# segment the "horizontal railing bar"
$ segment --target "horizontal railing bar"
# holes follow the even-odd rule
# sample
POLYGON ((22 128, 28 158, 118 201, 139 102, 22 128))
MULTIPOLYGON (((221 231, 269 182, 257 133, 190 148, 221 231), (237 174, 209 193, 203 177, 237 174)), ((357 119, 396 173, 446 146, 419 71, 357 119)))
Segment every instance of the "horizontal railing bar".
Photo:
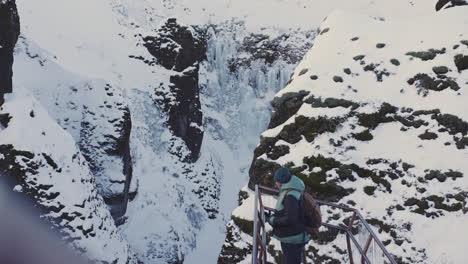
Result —
POLYGON ((322 227, 323 226, 333 229, 337 229, 341 231, 347 232, 347 229, 342 227, 326 223, 322 223, 322 227))

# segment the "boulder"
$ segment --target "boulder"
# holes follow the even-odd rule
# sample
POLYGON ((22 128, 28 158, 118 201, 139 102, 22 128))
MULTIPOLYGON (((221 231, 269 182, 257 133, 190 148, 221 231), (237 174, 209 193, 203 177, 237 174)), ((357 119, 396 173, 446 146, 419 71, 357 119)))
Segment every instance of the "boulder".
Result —
POLYGON ((3 97, 5 93, 12 93, 12 79, 13 73, 12 69, 13 61, 13 51, 19 36, 20 30, 20 23, 15 1, 16 0, 8 0, 4 1, 0 1, 0 71, 0 105, 2 105, 4 100, 3 97))

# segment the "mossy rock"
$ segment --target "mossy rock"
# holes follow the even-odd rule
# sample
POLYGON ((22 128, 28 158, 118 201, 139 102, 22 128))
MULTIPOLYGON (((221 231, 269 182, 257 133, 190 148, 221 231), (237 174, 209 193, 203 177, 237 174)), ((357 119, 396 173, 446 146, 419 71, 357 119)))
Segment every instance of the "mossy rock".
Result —
POLYGON ((303 116, 299 116, 295 118, 295 122, 291 124, 285 125, 277 137, 289 143, 294 144, 298 142, 302 139, 302 136, 304 136, 308 142, 312 142, 317 135, 327 132, 335 132, 338 126, 344 119, 339 118, 335 118, 329 119, 325 117, 312 118, 308 118, 303 116))
POLYGON ((310 93, 306 91, 300 91, 298 92, 290 93, 286 93, 279 97, 275 97, 271 103, 273 110, 272 116, 269 124, 268 128, 273 128, 283 123, 296 113, 303 104, 303 99, 310 93))
POLYGON ((390 231, 395 229, 397 227, 394 225, 387 224, 380 220, 375 218, 370 218, 372 219, 367 219, 367 222, 372 225, 375 226, 379 227, 378 232, 380 233, 384 232, 386 233, 390 233, 390 231))
POLYGON ((423 140, 433 140, 438 138, 438 135, 436 133, 430 132, 426 130, 426 132, 422 134, 421 133, 418 137, 423 140))
POLYGON ((464 70, 468 69, 468 57, 467 55, 459 54, 454 57, 454 62, 459 72, 463 71, 464 70))
POLYGON ((452 180, 456 180, 457 178, 461 178, 463 177, 463 173, 456 171, 450 170, 444 173, 439 170, 431 170, 425 175, 425 179, 427 180, 431 180, 435 178, 437 178, 440 182, 444 182, 447 178, 451 178, 452 180))
POLYGON ((278 159, 278 158, 290 153, 290 149, 289 146, 285 145, 282 145, 278 146, 273 146, 267 154, 267 157, 270 159, 274 160, 278 159))
POLYGON ((275 145, 278 140, 276 137, 261 137, 260 140, 260 144, 255 148, 254 152, 254 156, 255 158, 261 156, 262 154, 269 153, 275 145))
POLYGON ((393 58, 393 59, 390 60, 391 63, 396 66, 399 66, 400 64, 399 60, 393 58))
POLYGON ((351 107, 351 111, 357 109, 360 105, 357 103, 347 100, 343 99, 331 98, 327 98, 324 100, 321 98, 316 98, 312 96, 310 96, 303 102, 310 104, 311 104, 312 107, 317 108, 329 108, 342 107, 346 108, 351 107))
POLYGON ((436 91, 442 91, 448 88, 453 89, 451 90, 458 91, 460 88, 458 84, 458 83, 451 78, 442 79, 438 79, 431 77, 428 75, 424 73, 418 73, 413 77, 409 79, 408 79, 407 83, 411 85, 416 84, 416 87, 436 91))
POLYGON ((248 220, 244 219, 234 216, 231 217, 234 222, 239 228, 241 231, 252 236, 253 236, 253 221, 248 220))
POLYGON ((431 180, 436 178, 441 182, 445 182, 445 181, 447 177, 445 174, 438 170, 432 170, 424 176, 426 180, 431 180))
POLYGON ((317 155, 319 156, 304 157, 303 162, 309 167, 309 171, 316 167, 319 167, 323 170, 320 172, 325 172, 333 169, 341 167, 342 165, 341 163, 332 158, 326 158, 321 155, 317 155))
POLYGON ((468 133, 468 123, 464 121, 458 117, 454 115, 448 114, 442 114, 435 116, 435 118, 439 124, 448 129, 449 133, 453 135, 457 134, 458 133, 462 133, 463 135, 467 135, 468 133))
POLYGON ((364 187, 364 191, 367 195, 371 196, 375 193, 376 187, 374 186, 366 186, 364 187))
POLYGON ((383 103, 381 107, 378 112, 369 114, 362 114, 358 115, 358 119, 359 125, 372 129, 375 129, 379 124, 391 122, 395 120, 393 117, 387 117, 388 114, 394 114, 399 109, 387 103, 383 103))
POLYGON ((343 78, 339 76, 334 76, 333 79, 334 82, 339 83, 343 82, 343 78))
POLYGON ((448 67, 444 66, 434 66, 432 69, 434 73, 439 74, 444 74, 448 73, 449 70, 448 67))
POLYGON ((444 54, 446 50, 445 48, 444 48, 440 50, 434 49, 430 49, 426 51, 420 51, 414 52, 416 51, 407 52, 406 55, 407 55, 418 58, 424 61, 426 61, 434 59, 437 55, 438 54, 444 54))
POLYGON ((457 139, 456 141, 456 145, 457 149, 463 149, 468 146, 468 137, 464 137, 460 139, 457 139))
POLYGON ((248 186, 251 190, 255 190, 255 185, 257 184, 269 187, 274 187, 273 178, 274 172, 281 167, 278 163, 270 162, 260 158, 255 158, 253 161, 251 166, 249 170, 249 182, 248 186))
POLYGON ((427 115, 435 115, 440 114, 440 109, 434 109, 432 110, 422 110, 414 111, 412 114, 412 116, 427 115))
POLYGON ((369 130, 365 130, 365 131, 359 133, 353 134, 353 137, 358 140, 363 141, 369 141, 373 139, 373 137, 369 130))
POLYGON ((411 117, 411 116, 407 118, 400 116, 395 116, 395 120, 396 120, 402 124, 407 127, 411 127, 418 128, 422 126, 427 126, 428 124, 429 123, 421 119, 414 119, 414 117, 411 117))

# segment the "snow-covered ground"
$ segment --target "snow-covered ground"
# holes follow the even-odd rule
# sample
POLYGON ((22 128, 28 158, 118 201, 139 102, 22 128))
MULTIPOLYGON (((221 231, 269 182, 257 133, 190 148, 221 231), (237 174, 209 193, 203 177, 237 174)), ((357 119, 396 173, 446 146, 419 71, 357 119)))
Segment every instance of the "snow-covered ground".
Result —
MULTIPOLYGON (((300 91, 308 92, 302 105, 282 123, 262 133, 263 139, 255 159, 293 168, 320 198, 354 205, 361 210, 374 226, 390 252, 406 263, 464 263, 467 247, 460 235, 468 231, 462 223, 467 220, 468 156, 465 140, 468 133, 468 109, 466 105, 467 96, 468 72, 457 64, 457 57, 468 55, 467 7, 460 7, 425 16, 387 20, 350 12, 335 11, 320 25, 321 33, 316 39, 312 48, 297 67, 289 85, 275 95, 279 98, 294 95, 298 96, 300 91), (320 189, 327 184, 337 184, 343 189, 337 194, 320 189), (287 148, 286 152, 276 157, 279 147, 287 148), (427 75, 426 81, 418 78, 423 74, 427 75), (389 229, 382 233, 385 224, 389 229)), ((247 214, 252 209, 250 197, 232 214, 243 219, 252 220, 247 214)), ((331 249, 311 243, 311 247, 318 247, 320 253, 340 260, 340 254, 331 249)), ((261 175, 255 175, 256 160, 250 182, 260 182, 261 175)))

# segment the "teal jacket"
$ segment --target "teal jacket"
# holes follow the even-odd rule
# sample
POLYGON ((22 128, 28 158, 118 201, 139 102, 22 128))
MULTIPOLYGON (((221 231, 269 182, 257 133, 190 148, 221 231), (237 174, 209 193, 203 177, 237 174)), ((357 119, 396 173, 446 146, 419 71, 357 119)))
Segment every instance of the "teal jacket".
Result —
POLYGON ((287 189, 299 189, 302 193, 305 189, 305 186, 302 180, 295 176, 292 176, 290 181, 281 186, 275 209, 276 209, 276 213, 269 221, 272 225, 274 229, 274 235, 273 237, 284 243, 297 244, 307 243, 310 239, 310 234, 304 231, 304 213, 303 204, 301 200, 301 193, 297 191, 289 191, 286 196, 287 189), (279 233, 287 234, 292 233, 291 235, 283 236, 279 233), (290 214, 289 216, 285 214, 290 214))

